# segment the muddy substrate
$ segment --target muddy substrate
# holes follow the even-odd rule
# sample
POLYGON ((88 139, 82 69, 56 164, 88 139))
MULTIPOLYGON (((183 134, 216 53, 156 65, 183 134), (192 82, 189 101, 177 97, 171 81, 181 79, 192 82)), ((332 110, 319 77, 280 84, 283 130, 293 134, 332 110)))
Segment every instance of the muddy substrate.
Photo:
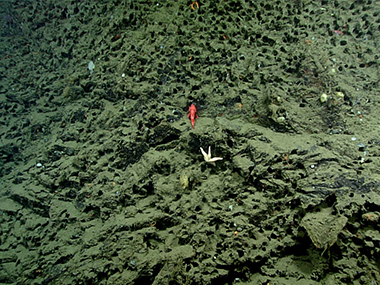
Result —
POLYGON ((379 284, 380 142, 378 131, 379 97, 379 22, 379 4, 368 1, 349 3, 309 1, 212 1, 196 4, 191 2, 110 1, 106 4, 89 1, 32 3, 12 3, 2 7, 1 40, 2 51, 1 120, 1 199, 1 259, 0 282, 7 284, 303 284, 379 284), (192 102, 199 109, 194 130, 186 115, 192 102), (213 164, 204 161, 200 147, 223 159, 213 164), (96 65, 94 70, 88 70, 90 60, 96 65))

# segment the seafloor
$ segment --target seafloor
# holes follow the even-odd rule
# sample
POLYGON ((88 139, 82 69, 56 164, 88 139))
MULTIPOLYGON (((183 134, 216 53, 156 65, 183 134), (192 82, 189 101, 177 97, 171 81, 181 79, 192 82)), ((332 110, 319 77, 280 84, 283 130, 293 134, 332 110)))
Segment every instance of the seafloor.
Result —
POLYGON ((380 139, 379 130, 380 108, 380 0, 338 1, 277 0, 271 1, 125 1, 67 0, 26 1, 3 0, 0 10, 1 79, 0 94, 1 179, 0 202, 1 219, 0 284, 239 284, 380 284, 380 139), (210 145, 213 156, 224 158, 214 164, 205 162, 199 147, 207 150, 210 145), (186 114, 192 103, 198 110, 194 130, 186 114))

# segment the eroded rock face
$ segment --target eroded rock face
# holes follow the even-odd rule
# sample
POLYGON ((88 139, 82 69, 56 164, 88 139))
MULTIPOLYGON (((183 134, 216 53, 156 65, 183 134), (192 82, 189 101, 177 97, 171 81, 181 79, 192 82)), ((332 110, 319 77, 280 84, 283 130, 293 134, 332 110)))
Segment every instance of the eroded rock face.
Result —
POLYGON ((13 17, 0 25, 3 47, 0 93, 1 171, 0 204, 1 216, 2 282, 20 284, 230 284, 240 281, 255 284, 294 283, 302 278, 307 284, 328 283, 379 283, 376 263, 378 259, 379 160, 378 115, 378 46, 374 41, 379 29, 376 6, 366 2, 340 3, 340 19, 335 19, 336 7, 334 3, 263 1, 210 1, 191 6, 186 2, 89 1, 6 3, 5 12, 13 17), (224 157, 215 166, 205 163, 199 147, 209 147, 214 157, 224 157), (198 117, 194 131, 186 116, 190 104, 196 104, 198 117), (87 64, 91 59, 96 67, 90 75, 87 64))
POLYGON ((325 250, 332 246, 337 240, 338 236, 346 225, 348 218, 344 216, 333 215, 331 208, 327 208, 313 213, 307 213, 301 222, 301 226, 305 228, 314 245, 319 249, 323 249, 325 250))

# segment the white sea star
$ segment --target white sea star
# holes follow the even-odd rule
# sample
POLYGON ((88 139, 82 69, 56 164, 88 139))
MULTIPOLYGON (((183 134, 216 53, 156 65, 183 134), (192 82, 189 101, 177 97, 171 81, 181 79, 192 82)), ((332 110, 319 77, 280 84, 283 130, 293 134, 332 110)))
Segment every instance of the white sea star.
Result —
POLYGON ((209 145, 208 154, 204 151, 202 147, 200 147, 200 149, 204 157, 204 160, 209 163, 212 163, 214 166, 216 161, 222 160, 224 159, 220 157, 216 157, 212 158, 211 153, 211 148, 209 145))

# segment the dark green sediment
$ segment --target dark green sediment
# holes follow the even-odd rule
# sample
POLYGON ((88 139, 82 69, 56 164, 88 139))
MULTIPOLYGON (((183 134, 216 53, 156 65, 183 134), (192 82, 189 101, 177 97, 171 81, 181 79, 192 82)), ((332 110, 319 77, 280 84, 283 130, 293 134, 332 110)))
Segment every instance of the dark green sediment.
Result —
POLYGON ((375 284, 380 283, 379 268, 380 165, 379 106, 380 5, 377 1, 206 1, 191 5, 192 1, 49 1, 5 1, 0 10, 1 79, 0 90, 1 158, 0 162, 1 260, 0 283, 5 284, 375 284), (204 161, 200 148, 207 150, 211 146, 213 156, 224 158, 213 165, 204 161), (199 114, 193 130, 186 113, 193 102, 199 114), (88 70, 91 60, 96 68, 88 70))

